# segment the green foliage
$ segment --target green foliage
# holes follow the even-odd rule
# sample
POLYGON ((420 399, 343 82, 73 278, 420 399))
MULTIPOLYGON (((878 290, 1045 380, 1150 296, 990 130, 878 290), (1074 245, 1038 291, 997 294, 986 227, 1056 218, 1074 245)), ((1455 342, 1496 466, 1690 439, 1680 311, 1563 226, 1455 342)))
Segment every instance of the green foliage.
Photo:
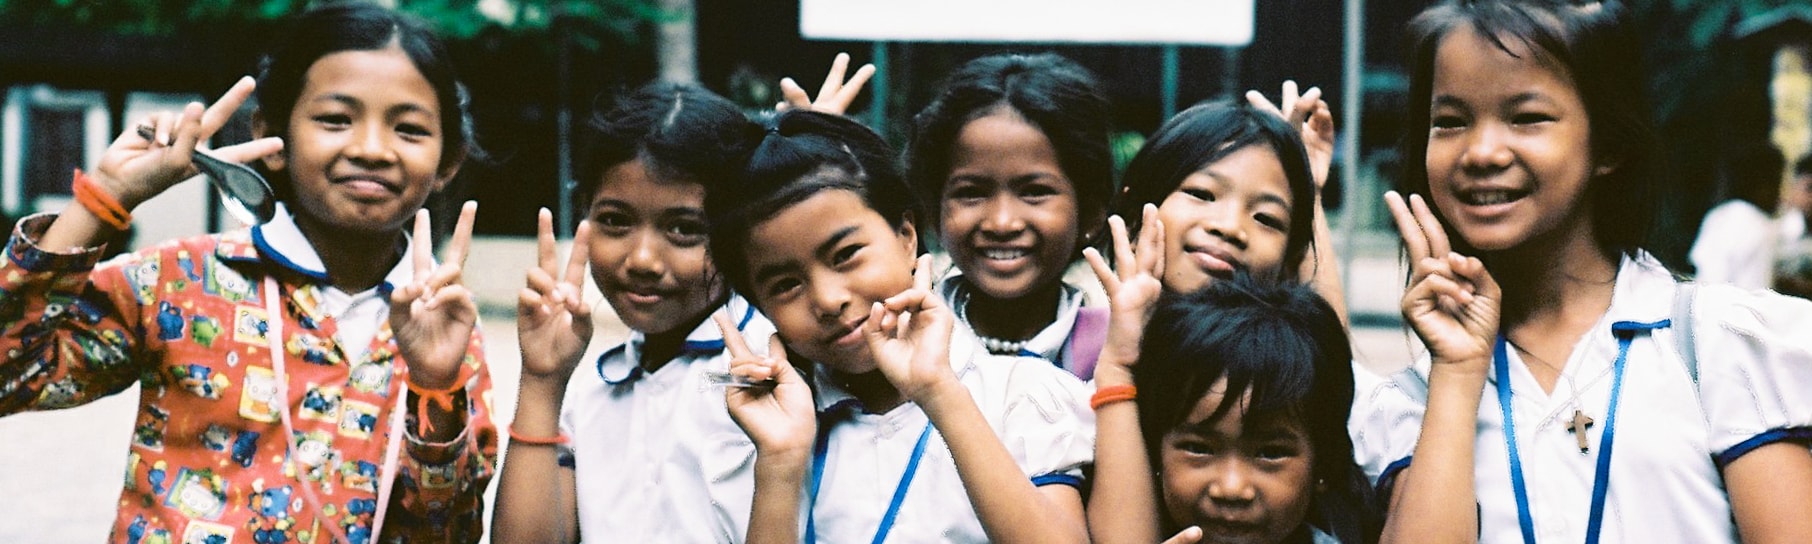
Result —
MULTIPOLYGON (((424 19, 450 40, 471 39, 492 28, 527 37, 552 34, 561 23, 573 32, 574 42, 581 49, 596 50, 609 41, 637 42, 637 32, 643 25, 692 16, 688 13, 669 13, 652 0, 394 0, 395 8, 424 19)), ((307 0, 0 0, 0 22, 64 28, 82 28, 139 36, 171 36, 193 29, 219 25, 263 25, 301 11, 313 3, 307 0)))

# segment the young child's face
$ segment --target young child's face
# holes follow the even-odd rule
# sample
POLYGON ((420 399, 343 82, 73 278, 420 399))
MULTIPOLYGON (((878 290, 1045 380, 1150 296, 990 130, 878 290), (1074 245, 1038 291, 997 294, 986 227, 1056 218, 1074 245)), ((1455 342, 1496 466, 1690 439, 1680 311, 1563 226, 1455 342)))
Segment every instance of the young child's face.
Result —
POLYGON ((1513 57, 1467 26, 1461 26, 1444 37, 1436 49, 1426 163, 1430 197, 1447 221, 1469 245, 1486 252, 1513 248, 1531 240, 1590 228, 1585 194, 1590 178, 1611 170, 1593 159, 1588 114, 1570 76, 1552 64, 1546 56, 1507 36, 1503 42, 1518 53, 1513 57))
POLYGON ((304 229, 324 227, 374 233, 394 233, 405 224, 431 193, 442 187, 456 169, 442 169, 443 132, 437 95, 428 81, 399 47, 376 50, 342 51, 322 56, 309 68, 289 120, 284 152, 265 160, 272 170, 287 170, 294 187, 294 201, 288 204, 304 229))
POLYGON ((1276 153, 1268 145, 1254 144, 1234 151, 1188 176, 1158 205, 1158 216, 1165 226, 1165 268, 1162 281, 1172 291, 1188 293, 1206 288, 1212 281, 1231 277, 1235 271, 1243 269, 1258 277, 1274 277, 1282 270, 1286 243, 1290 228, 1292 204, 1289 182, 1276 153))
POLYGON ((909 222, 897 229, 853 192, 826 189, 786 208, 752 227, 749 238, 747 258, 754 292, 759 308, 768 316, 790 349, 845 374, 863 374, 876 369, 861 329, 868 318, 872 304, 911 288, 917 236, 909 222))
POLYGON ((698 321, 725 292, 709 261, 703 208, 704 186, 690 181, 656 179, 639 158, 607 169, 589 206, 589 218, 593 225, 589 251, 593 278, 609 303, 626 325, 645 334, 665 333, 698 321))
POLYGON ((1182 424, 1162 438, 1160 457, 1163 500, 1170 518, 1185 526, 1196 525, 1204 531, 1203 543, 1278 543, 1296 531, 1304 522, 1315 487, 1312 472, 1315 460, 1306 431, 1294 418, 1276 418, 1247 422, 1244 398, 1216 421, 1207 420, 1222 401, 1226 382, 1224 378, 1209 388, 1182 424))
POLYGON ((1004 106, 963 126, 953 146, 952 166, 941 197, 941 242, 968 280, 987 296, 998 299, 1015 299, 1059 282, 1074 253, 1078 235, 1078 203, 1075 189, 1060 167, 1055 149, 1044 133, 1004 106))

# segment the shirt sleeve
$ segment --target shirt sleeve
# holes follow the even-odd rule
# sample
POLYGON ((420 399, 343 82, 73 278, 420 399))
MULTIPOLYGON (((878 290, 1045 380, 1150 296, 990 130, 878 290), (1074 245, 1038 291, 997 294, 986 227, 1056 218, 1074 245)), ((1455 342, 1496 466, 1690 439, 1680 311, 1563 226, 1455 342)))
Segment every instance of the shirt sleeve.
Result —
POLYGON ((36 243, 57 216, 41 214, 25 218, 16 225, 0 262, 0 352, 6 355, 0 363, 0 416, 26 411, 74 407, 122 391, 139 378, 141 355, 142 308, 152 303, 161 280, 157 253, 131 255, 114 264, 96 269, 103 247, 85 248, 67 253, 55 253, 39 247, 36 243), (124 270, 131 270, 140 283, 133 284, 124 270))
POLYGON ((1696 300, 1695 342, 1699 364, 1699 390, 1710 430, 1709 444, 1714 458, 1720 467, 1759 447, 1781 441, 1812 443, 1812 333, 1812 301, 1764 291, 1745 291, 1727 286, 1705 285, 1696 300))
MULTIPOLYGON (((462 434, 444 443, 425 442, 415 435, 414 425, 408 425, 391 507, 392 525, 385 527, 386 539, 395 534, 408 542, 477 543, 483 535, 483 496, 495 474, 498 445, 497 430, 492 420, 492 384, 484 354, 481 330, 475 326, 464 363, 473 372, 465 386, 467 418, 462 434)), ((399 384, 397 394, 405 394, 399 384)))
POLYGON ((1353 367, 1355 378, 1355 398, 1349 421, 1349 433, 1353 441, 1355 460, 1375 486, 1387 491, 1396 474, 1408 466, 1419 436, 1426 407, 1427 389, 1426 382, 1415 365, 1388 376, 1382 376, 1354 362, 1353 367))
MULTIPOLYGON (((1089 389, 1081 380, 1044 360, 1032 358, 1016 358, 1006 376, 1007 395, 1002 406, 989 412, 1001 414, 997 430, 1006 447, 1035 485, 1068 485, 1081 488, 1083 467, 1093 462, 1095 427, 1094 415, 1087 405, 1089 389)), ((981 365, 1002 365, 1004 361, 989 361, 981 365)))

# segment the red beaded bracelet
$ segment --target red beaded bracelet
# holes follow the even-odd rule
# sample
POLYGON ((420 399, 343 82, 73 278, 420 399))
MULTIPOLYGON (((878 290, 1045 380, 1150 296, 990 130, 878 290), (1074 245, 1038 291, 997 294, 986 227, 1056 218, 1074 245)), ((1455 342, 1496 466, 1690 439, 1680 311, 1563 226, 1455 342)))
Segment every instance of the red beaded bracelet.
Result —
POLYGON ((512 442, 528 445, 553 446, 562 445, 570 442, 570 437, 563 433, 557 435, 552 437, 537 437, 518 434, 511 425, 508 429, 508 434, 512 442))
POLYGON ((72 193, 76 201, 91 213, 116 230, 124 231, 129 229, 132 218, 131 214, 120 204, 118 200, 96 185, 94 181, 81 170, 76 168, 73 175, 72 193))

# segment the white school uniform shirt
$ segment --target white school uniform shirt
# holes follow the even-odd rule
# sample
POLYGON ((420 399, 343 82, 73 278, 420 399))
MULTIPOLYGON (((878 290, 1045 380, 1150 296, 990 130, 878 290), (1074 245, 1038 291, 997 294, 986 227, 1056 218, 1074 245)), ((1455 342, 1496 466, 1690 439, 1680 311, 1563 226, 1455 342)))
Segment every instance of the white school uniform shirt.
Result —
MULTIPOLYGON (((1696 387, 1681 354, 1680 329, 1671 327, 1636 335, 1629 350, 1617 418, 1601 542, 1736 542, 1737 536, 1719 467, 1768 442, 1812 440, 1812 334, 1812 301, 1724 285, 1699 285, 1695 298, 1692 321, 1698 364, 1696 387)), ((1573 379, 1559 379, 1552 394, 1545 394, 1513 349, 1508 351, 1513 413, 1536 537, 1538 542, 1581 542, 1585 538, 1597 458, 1602 441, 1618 343, 1610 331, 1613 322, 1653 322, 1674 318, 1675 279, 1647 254, 1622 261, 1608 313, 1580 340, 1563 370, 1573 379), (1581 454, 1567 424, 1576 405, 1597 422, 1586 430, 1591 453, 1581 454)), ((1427 358, 1388 378, 1357 368, 1357 393, 1351 426, 1357 460, 1374 482, 1408 465, 1421 428, 1430 362, 1427 358)), ((1475 481, 1480 513, 1481 542, 1522 543, 1494 371, 1488 378, 1478 416, 1475 481)))
MULTIPOLYGON (((960 381, 968 388, 981 412, 1028 479, 1036 485, 1081 485, 1082 467, 1092 462, 1095 418, 1086 403, 1090 391, 1078 378, 1040 358, 989 355, 981 349, 966 326, 957 325, 951 340, 951 361, 960 381)), ((810 496, 811 478, 806 481, 817 542, 842 543, 872 541, 928 418, 916 404, 907 402, 882 414, 863 413, 858 402, 830 379, 828 368, 819 364, 813 378, 820 425, 830 424, 822 475, 815 501, 810 496)), ((888 543, 979 543, 988 541, 943 437, 934 428, 887 539, 888 543)))
POLYGON ((320 284, 318 310, 333 318, 336 326, 335 341, 352 361, 363 361, 379 329, 387 320, 390 311, 389 296, 394 289, 413 280, 413 247, 408 232, 403 233, 403 252, 398 261, 377 286, 357 293, 348 293, 332 285, 319 254, 297 226, 292 215, 284 204, 278 203, 272 220, 251 228, 251 237, 259 252, 281 265, 320 284))
MULTIPOLYGON (((1084 305, 1084 296, 1079 288, 1066 283, 1060 284, 1059 297, 1056 315, 1052 322, 1029 339, 1017 355, 1041 358, 1066 369, 1074 369, 1073 357, 1066 349, 1076 324, 1077 317, 1084 305)), ((976 289, 958 269, 943 278, 938 285, 938 293, 954 309, 966 304, 976 289)), ((978 336, 970 335, 977 350, 986 350, 978 336)), ((973 330, 962 311, 958 312, 963 326, 973 330)))
MULTIPOLYGON (((689 334, 679 355, 652 373, 642 371, 639 349, 645 340, 641 333, 602 354, 594 364, 581 364, 568 384, 560 420, 562 430, 571 437, 570 464, 574 471, 581 538, 593 542, 743 542, 746 533, 754 485, 755 446, 727 413, 723 388, 707 386, 706 371, 728 371, 729 359, 716 323, 708 318, 689 334)), ((732 294, 725 307, 754 351, 764 354, 774 327, 742 297, 732 294)))
POLYGON ((1761 289, 1770 287, 1776 243, 1782 238, 1777 238, 1786 227, 1778 223, 1765 212, 1751 203, 1740 199, 1732 199, 1713 207, 1705 217, 1689 255, 1696 270, 1697 280, 1706 283, 1728 283, 1747 289, 1761 289))

